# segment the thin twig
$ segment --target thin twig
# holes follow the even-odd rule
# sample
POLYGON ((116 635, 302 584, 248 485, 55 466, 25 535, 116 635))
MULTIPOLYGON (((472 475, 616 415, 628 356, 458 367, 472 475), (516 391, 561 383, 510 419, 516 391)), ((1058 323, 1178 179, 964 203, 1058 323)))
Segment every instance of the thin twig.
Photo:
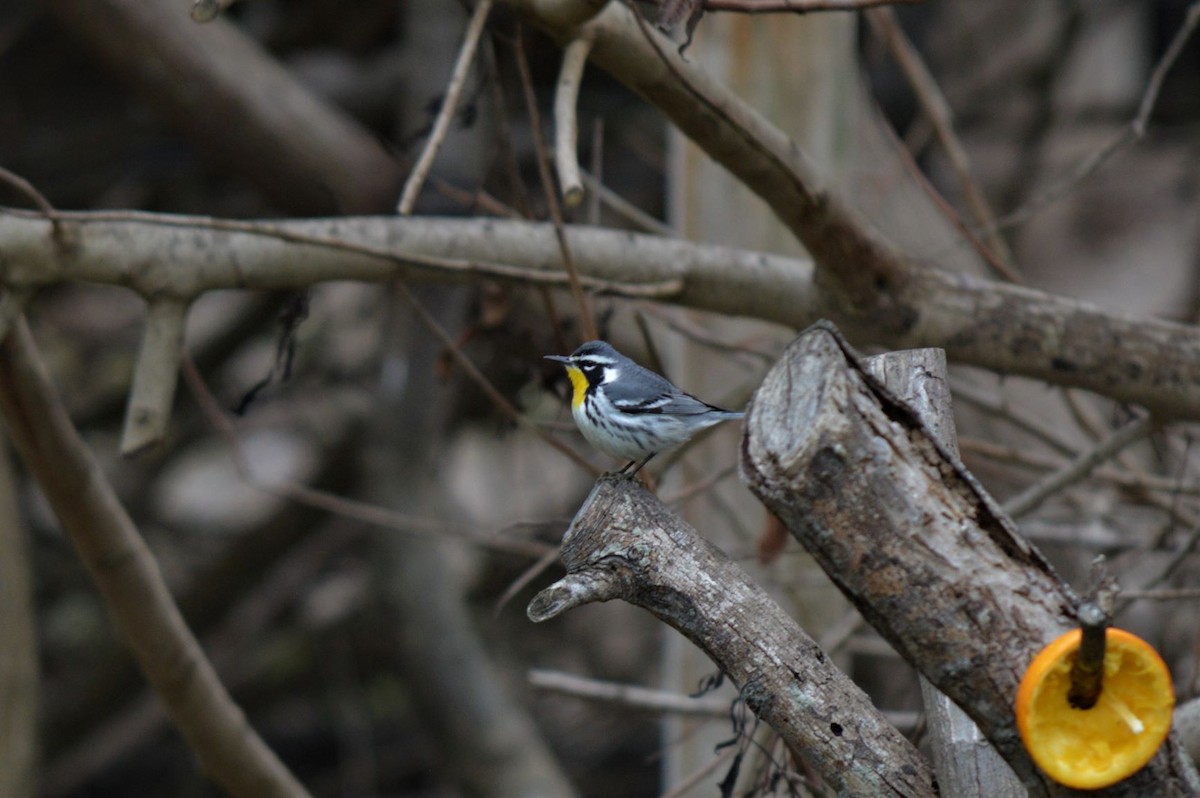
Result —
POLYGON ((547 151, 541 131, 541 122, 532 77, 524 49, 522 30, 518 30, 516 38, 515 55, 530 123, 536 155, 536 162, 551 219, 561 251, 563 262, 570 279, 571 290, 579 311, 581 328, 586 340, 594 340, 599 337, 592 311, 583 291, 577 268, 566 237, 563 215, 557 199, 553 178, 547 166, 545 155, 547 151))
POLYGON ((1001 230, 1023 223, 1038 211, 1070 194, 1080 184, 1101 168, 1112 156, 1129 145, 1143 138, 1166 75, 1174 65, 1184 47, 1200 23, 1200 2, 1194 2, 1188 9, 1184 21, 1153 70, 1136 113, 1129 123, 1106 144, 1080 162, 1064 177, 1046 188, 1019 208, 997 219, 988 231, 1001 230))
POLYGON ((719 469, 706 477, 684 486, 672 494, 660 496, 664 504, 675 508, 702 493, 706 492, 719 483, 737 472, 737 463, 723 468, 719 469))
POLYGON ((584 71, 593 41, 585 32, 570 42, 564 50, 554 100, 555 138, 554 153, 564 205, 573 209, 582 202, 585 194, 580 172, 577 153, 578 135, 577 104, 584 71))
POLYGON ((992 230, 994 215, 974 176, 967 153, 954 129, 952 111, 936 80, 928 69, 916 48, 904 32, 892 8, 877 8, 867 12, 866 17, 879 37, 883 40, 914 92, 949 160, 965 200, 977 225, 984 228, 990 252, 1002 267, 1001 271, 1007 278, 1016 282, 1020 281, 1014 269, 1012 255, 1005 241, 998 231, 992 230))
POLYGON ((448 133, 450 124, 456 112, 460 95, 493 4, 493 0, 480 0, 472 15, 438 114, 435 120, 431 134, 403 188, 397 211, 401 215, 410 215, 417 198, 442 144, 448 133))
POLYGON ((438 192, 449 199, 462 205, 464 209, 474 212, 481 211, 500 218, 513 219, 524 219, 525 217, 515 209, 507 205, 481 188, 471 191, 464 189, 437 175, 431 175, 428 180, 438 192))
POLYGON ((1057 430, 1039 421, 1030 414, 1022 414, 1010 407, 1001 392, 979 387, 964 380, 951 377, 951 389, 954 400, 968 403, 985 413, 1006 422, 1031 435, 1054 450, 1069 457, 1075 457, 1078 453, 1077 448, 1059 434, 1057 430))
POLYGON ((728 717, 730 710, 730 698, 697 698, 677 693, 621 683, 585 678, 557 671, 531 669, 528 674, 528 682, 534 687, 540 690, 649 712, 720 718, 728 717))
MULTIPOLYGON (((590 173, 597 176, 597 183, 603 184, 604 127, 604 117, 597 115, 593 121, 591 159, 590 173)), ((593 191, 589 196, 589 201, 586 216, 586 222, 597 227, 601 224, 601 199, 597 192, 593 191)))
POLYGON ((558 560, 559 556, 559 551, 557 547, 549 547, 548 551, 540 558, 532 564, 507 587, 497 600, 493 613, 494 617, 498 616, 506 605, 523 589, 558 560))
POLYGON ((740 752, 736 746, 729 746, 721 753, 712 757, 708 762, 701 766, 685 777, 676 785, 662 794, 659 798, 681 798, 703 783, 707 777, 740 752))
POLYGON ((425 325, 439 338, 465 374, 489 397, 495 407, 510 420, 532 431, 558 451, 566 456, 593 476, 597 476, 602 472, 563 442, 532 423, 513 405, 500 392, 462 351, 455 341, 428 311, 407 286, 401 282, 396 282, 397 291, 410 305, 425 325))
POLYGON ((32 183, 21 176, 5 168, 0 165, 0 181, 8 184, 20 193, 25 195, 51 223, 54 239, 61 242, 62 236, 61 222, 58 214, 49 201, 32 183))
POLYGON ((668 238, 678 238, 678 233, 674 228, 639 208, 606 186, 590 172, 584 171, 582 175, 583 182, 594 198, 601 202, 626 221, 647 232, 668 238))
MULTIPOLYGON (((1143 583, 1138 590, 1145 591, 1153 589, 1167 581, 1193 552, 1200 541, 1200 520, 1193 519, 1194 523, 1188 536, 1172 555, 1156 575, 1143 583)), ((1122 596, 1118 611, 1126 606, 1126 596, 1122 596)))
POLYGON ((229 450, 233 465, 239 476, 253 487, 267 494, 325 511, 343 518, 408 533, 442 537, 453 535, 487 548, 534 558, 544 557, 548 550, 558 550, 535 541, 498 534, 483 535, 468 527, 456 527, 437 520, 421 519, 375 505, 343 497, 318 489, 291 482, 273 483, 264 482, 257 477, 244 452, 237 430, 217 403, 192 360, 185 355, 181 364, 182 374, 202 414, 217 432, 229 450))
POLYGON ((1120 599, 1137 600, 1164 601, 1200 599, 1200 586, 1190 588, 1121 590, 1120 599))
POLYGON ((53 207, 42 193, 29 181, 4 167, 0 166, 0 181, 7 183, 19 192, 29 198, 43 215, 52 220, 56 215, 53 207))
POLYGON ((978 235, 972 227, 942 195, 940 191, 932 184, 914 159, 913 155, 906 143, 902 141, 890 126, 884 126, 883 133, 895 142, 895 153, 902 165, 917 185, 953 226, 960 232, 970 245, 996 273, 1010 282, 1021 283, 1020 276, 1005 266, 978 235))
POLYGON ((801 14, 828 11, 854 11, 888 5, 904 5, 921 3, 924 0, 704 0, 705 11, 743 13, 747 14, 772 13, 796 13, 801 14))
POLYGON ((191 12, 191 18, 198 23, 205 23, 213 21, 222 13, 239 0, 195 0, 191 12))
POLYGON ((1015 518, 1032 511, 1051 495, 1084 478, 1098 465, 1125 447, 1139 440, 1151 431, 1153 424, 1152 416, 1147 415, 1138 418, 1122 427, 1091 449, 1083 453, 1061 470, 1053 473, 1007 501, 1002 506, 1005 512, 1015 518))

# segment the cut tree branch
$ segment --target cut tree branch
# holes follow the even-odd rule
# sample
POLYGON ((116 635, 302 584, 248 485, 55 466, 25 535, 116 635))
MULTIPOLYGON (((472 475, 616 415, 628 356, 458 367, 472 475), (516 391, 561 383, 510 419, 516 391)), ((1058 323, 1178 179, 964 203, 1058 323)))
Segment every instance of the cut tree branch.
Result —
POLYGON ((601 477, 564 536, 562 558, 568 575, 537 595, 529 605, 528 616, 536 622, 545 621, 582 604, 619 598, 644 608, 688 637, 737 685, 748 707, 779 733, 791 750, 808 762, 838 794, 881 796, 936 796, 934 773, 919 752, 874 708, 869 699, 740 568, 640 485, 624 477, 601 477))
POLYGON ((180 362, 183 352, 184 329, 188 307, 186 303, 172 298, 158 298, 149 303, 145 321, 141 346, 134 370, 120 446, 121 455, 130 456, 162 441, 167 431, 178 378, 180 362))
MULTIPOLYGON (((1035 769, 1017 735, 1012 707, 1020 677, 1036 653, 1051 640, 1076 624, 1077 598, 953 455, 937 443, 920 418, 865 372, 833 326, 820 323, 801 335, 767 376, 748 413, 742 451, 743 474, 750 487, 810 553, 874 628, 936 687, 966 711, 1035 797, 1071 794, 1035 769)), ((1185 796, 1200 792, 1200 776, 1173 736, 1141 772, 1096 796, 1185 796)))
POLYGON ((569 208, 577 207, 584 199, 584 188, 580 172, 577 153, 578 130, 577 107, 579 92, 592 40, 585 33, 571 42, 564 50, 554 100, 555 138, 555 159, 564 204, 569 208))

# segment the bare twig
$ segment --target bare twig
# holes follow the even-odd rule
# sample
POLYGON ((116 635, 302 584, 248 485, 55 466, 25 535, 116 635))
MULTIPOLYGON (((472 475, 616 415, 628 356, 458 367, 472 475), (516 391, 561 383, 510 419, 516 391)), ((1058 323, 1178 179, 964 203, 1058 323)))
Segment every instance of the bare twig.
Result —
POLYGON ((1032 413, 1021 413, 1009 406, 1002 393, 985 389, 961 379, 956 379, 951 375, 950 384, 955 401, 967 402, 982 412, 1006 422, 1031 435, 1058 453, 1071 457, 1077 455, 1077 449, 1055 429, 1039 420, 1032 413))
POLYGON ((1165 76, 1174 65, 1184 47, 1200 23, 1200 2, 1194 2, 1189 8, 1182 24, 1152 72, 1136 113, 1129 123, 1106 144, 1079 162, 1066 176, 1047 187, 1021 207, 997 219, 988 232, 1000 230, 1020 224, 1032 217, 1035 213, 1068 195, 1079 185, 1100 169, 1109 159, 1121 150, 1144 137, 1150 116, 1156 104, 1165 76))
POLYGON ((191 16, 194 21, 200 23, 211 22, 230 7, 239 0, 195 0, 191 12, 191 16))
POLYGON ((891 8, 878 8, 867 12, 865 16, 878 36, 885 42, 897 64, 908 80, 950 162, 964 197, 977 225, 984 229, 991 255, 997 260, 1005 277, 1019 283, 1019 276, 1014 272, 1012 255, 999 232, 992 229, 994 216, 983 193, 974 177, 969 158, 954 129, 952 112, 946 98, 915 47, 904 32, 891 8))
POLYGON ((531 422, 513 405, 498 390, 462 351, 458 344, 426 309, 409 288, 398 281, 396 285, 400 294, 410 305, 422 321, 443 343, 463 371, 484 393, 498 410, 513 422, 531 430, 541 438, 593 476, 601 473, 598 469, 560 440, 531 422))
POLYGON ((431 175, 429 181, 433 184, 434 188, 444 196, 462 205, 464 209, 473 211, 479 210, 500 218, 517 219, 525 218, 515 209, 507 205, 481 188, 471 191, 462 188, 436 175, 431 175))
POLYGON ((924 0, 704 0, 704 10, 718 12, 732 12, 749 14, 770 13, 796 13, 800 14, 829 11, 854 11, 888 5, 904 5, 921 3, 924 0))
POLYGON ((586 35, 586 29, 564 49, 554 102, 555 132, 555 158, 564 205, 570 208, 578 206, 584 198, 584 189, 580 174, 577 153, 578 130, 577 109, 578 96, 588 55, 592 46, 592 39, 586 35))
MULTIPOLYGON (((597 177, 596 182, 602 184, 604 172, 604 117, 598 114, 593 121, 591 159, 590 173, 597 177)), ((601 199, 595 191, 589 197, 589 201, 585 218, 588 224, 597 226, 601 224, 601 199)))
POLYGON ((605 185, 590 172, 585 171, 581 174, 583 182, 594 198, 601 202, 616 214, 644 231, 669 238, 675 238, 678 234, 671 226, 652 216, 625 199, 605 185))
POLYGON ((1120 599, 1137 600, 1166 601, 1200 599, 1200 586, 1191 588, 1178 588, 1122 590, 1120 594, 1120 599))
MULTIPOLYGON (((31 182, 19 175, 0 165, 0 181, 8 184, 21 193, 28 197, 42 215, 49 220, 52 226, 54 241, 61 243, 63 239, 63 231, 56 211, 48 200, 31 182)), ((3 338, 4 320, 0 317, 0 338, 3 338)))
POLYGON ((218 433, 229 450, 235 470, 248 484, 265 493, 351 520, 408 533, 441 537, 452 535, 484 547, 533 558, 541 557, 552 547, 529 540, 499 534, 483 535, 468 527, 458 527, 436 520, 418 518, 371 504, 343 497, 293 482, 269 483, 258 479, 245 454, 236 429, 217 403, 190 357, 183 356, 181 373, 203 415, 218 433))
POLYGON ((31 200, 41 213, 46 217, 53 220, 55 215, 55 210, 44 195, 29 181, 4 167, 0 166, 0 181, 8 184, 31 200))
POLYGON ((396 211, 401 215, 410 215, 417 198, 449 129, 450 124, 456 112, 460 96, 494 0, 480 0, 476 6, 469 23, 440 108, 428 140, 403 188, 396 211))
POLYGON ((179 366, 183 348, 184 329, 188 304, 178 300, 164 297, 150 301, 146 314, 141 347, 135 366, 120 446, 122 455, 130 456, 162 441, 166 434, 178 379, 179 366))
POLYGON ((1018 517, 1031 511, 1053 494, 1084 478, 1102 462, 1115 454, 1125 447, 1139 440, 1151 431, 1154 422, 1151 416, 1141 416, 1115 432, 1091 449, 1083 453, 1061 470, 1054 472, 1007 501, 1002 505, 1005 512, 1013 517, 1018 517))
POLYGON ((731 701, 727 698, 697 698, 677 693, 621 683, 592 679, 561 672, 538 669, 531 669, 528 674, 528 681, 535 688, 548 692, 616 705, 647 712, 720 718, 729 717, 731 701))
POLYGON ((558 202, 553 179, 548 168, 545 156, 548 151, 542 136, 540 117, 532 77, 524 49, 523 36, 517 32, 515 53, 536 153, 536 163, 565 268, 570 278, 571 291, 578 308, 581 329, 586 340, 593 340, 599 337, 591 307, 584 294, 577 267, 564 230, 564 218, 558 202))
POLYGON ((503 592, 497 600, 493 612, 494 616, 498 616, 506 605, 523 589, 558 560, 558 550, 553 547, 547 547, 546 553, 517 577, 503 592))
POLYGON ((213 668, 180 615, 154 559, 87 446, 72 425, 62 402, 50 381, 25 324, 21 321, 0 346, 0 405, 13 441, 91 574, 116 625, 130 645, 146 677, 161 698, 204 771, 233 796, 305 796, 307 792, 252 729, 219 680, 213 668))
POLYGON ((739 753, 739 749, 734 746, 729 746, 719 754, 714 756, 707 762, 682 779, 679 783, 666 792, 662 794, 661 798, 681 798, 698 786, 713 772, 739 753))

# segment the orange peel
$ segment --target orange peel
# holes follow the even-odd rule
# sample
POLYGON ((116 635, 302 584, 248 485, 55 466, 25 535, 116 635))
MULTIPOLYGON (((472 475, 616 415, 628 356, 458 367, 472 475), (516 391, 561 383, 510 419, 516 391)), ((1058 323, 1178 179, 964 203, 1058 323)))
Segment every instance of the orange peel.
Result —
POLYGON ((1068 703, 1071 667, 1080 646, 1081 632, 1078 628, 1062 635, 1043 649, 1031 662, 1020 683, 1015 704, 1017 727, 1026 749, 1039 768, 1058 783, 1077 789, 1099 789, 1121 781, 1141 769, 1152 758, 1170 731, 1175 698, 1169 670, 1157 652, 1146 642, 1124 630, 1109 628, 1106 633, 1103 685, 1097 703, 1089 709, 1076 709, 1068 703))

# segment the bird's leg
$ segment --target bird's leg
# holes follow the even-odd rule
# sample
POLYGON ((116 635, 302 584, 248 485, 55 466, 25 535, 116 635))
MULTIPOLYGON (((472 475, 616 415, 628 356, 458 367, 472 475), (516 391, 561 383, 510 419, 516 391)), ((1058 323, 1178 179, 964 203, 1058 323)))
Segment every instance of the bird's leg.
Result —
POLYGON ((633 461, 622 469, 621 473, 631 478, 635 476, 657 453, 658 452, 654 452, 641 459, 640 461, 633 461), (628 470, 630 466, 633 466, 632 470, 628 470))

